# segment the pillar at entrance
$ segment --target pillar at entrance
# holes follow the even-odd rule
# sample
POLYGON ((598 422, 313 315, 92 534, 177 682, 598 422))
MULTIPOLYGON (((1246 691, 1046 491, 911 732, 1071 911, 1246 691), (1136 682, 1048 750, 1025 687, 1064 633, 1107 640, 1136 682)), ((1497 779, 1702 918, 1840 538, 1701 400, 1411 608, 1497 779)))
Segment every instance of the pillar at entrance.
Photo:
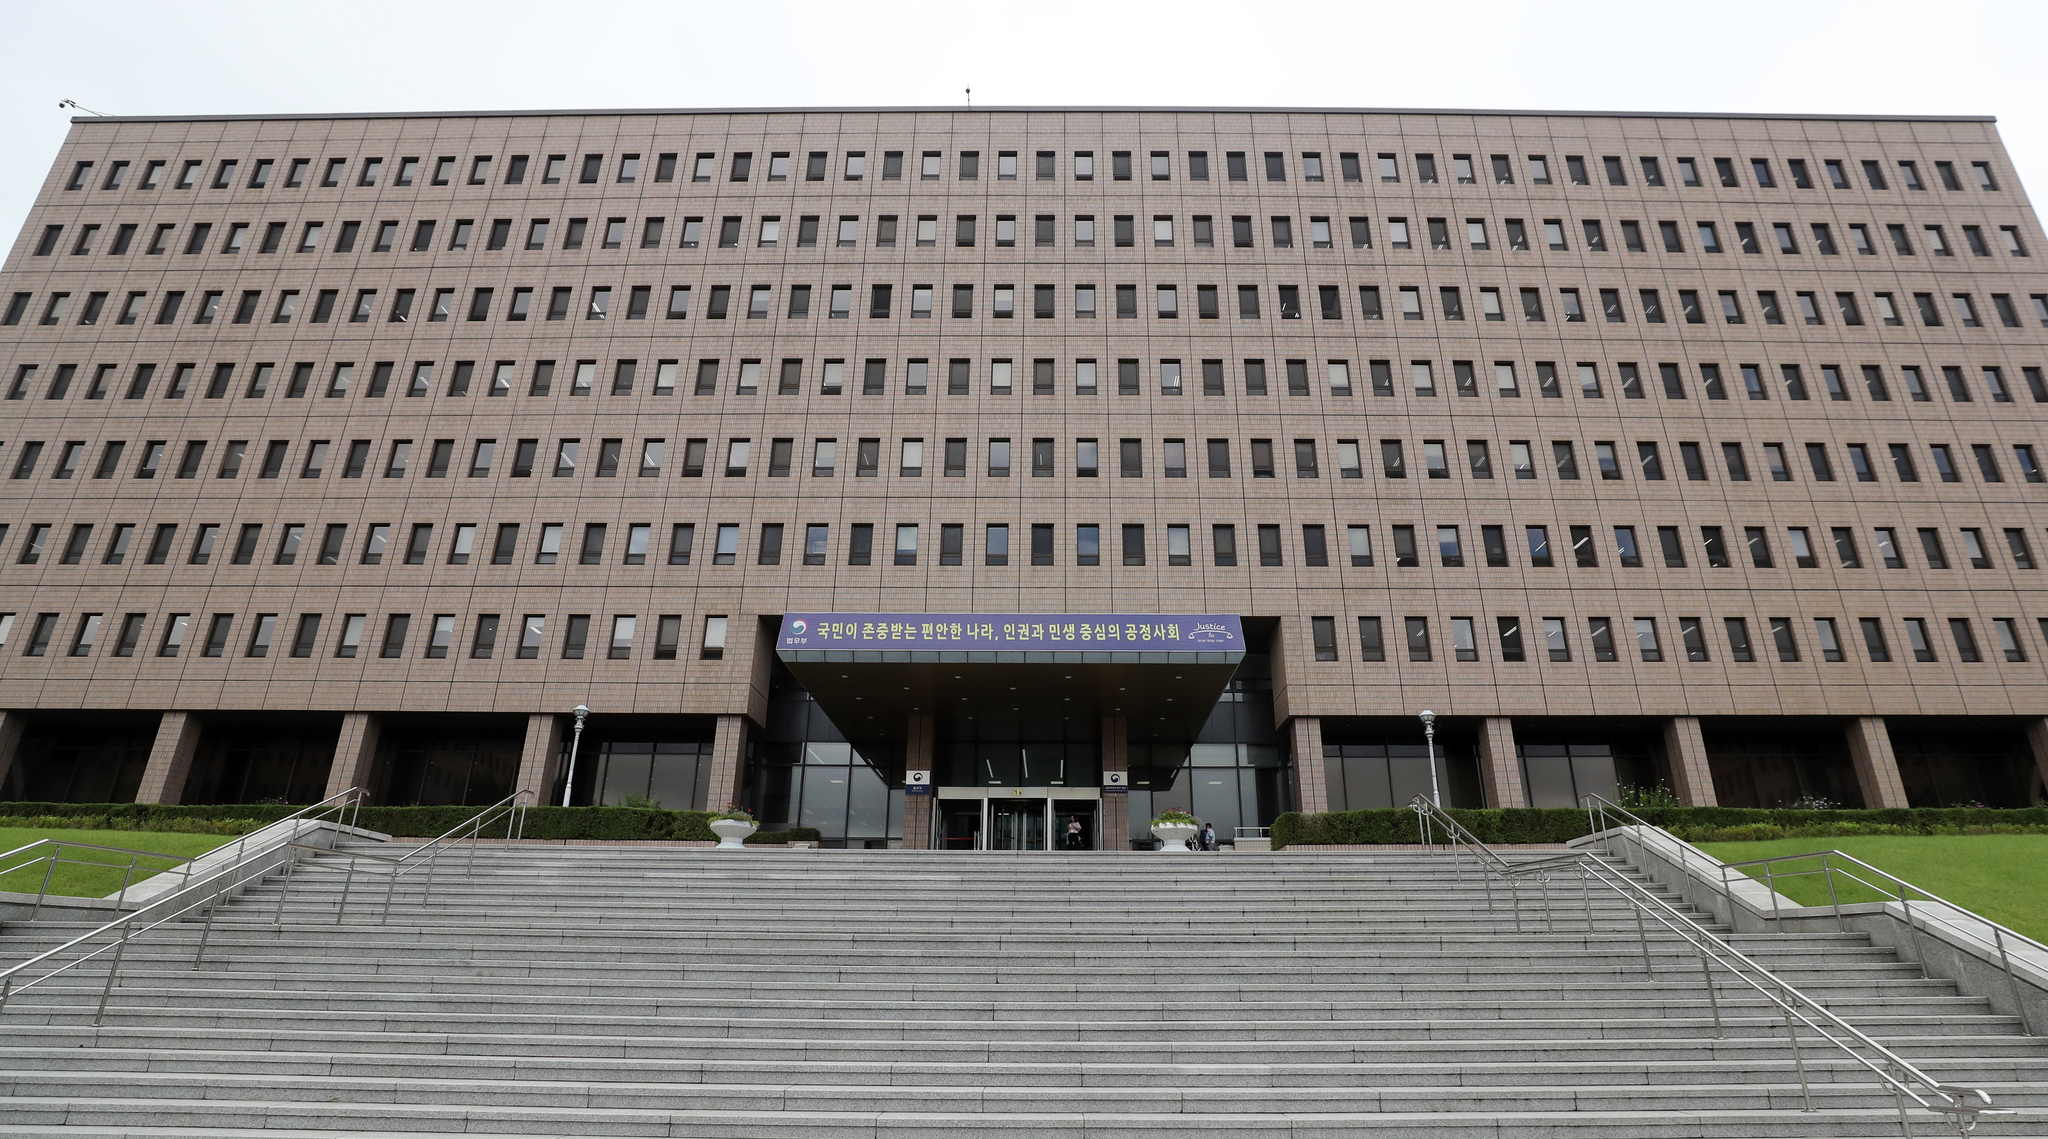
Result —
POLYGON ((1324 813, 1333 809, 1330 800, 1319 717, 1295 716, 1288 721, 1293 753, 1294 795, 1297 810, 1304 814, 1324 813))
POLYGON ((369 789, 374 760, 380 743, 380 721, 371 713, 352 712, 344 715, 325 792, 326 797, 335 796, 350 788, 369 789))
MULTIPOLYGON (((1101 797, 1098 820, 1099 848, 1106 851, 1126 851, 1130 849, 1130 820, 1129 791, 1105 792, 1101 797)), ((1101 747, 1102 769, 1105 776, 1112 772, 1129 773, 1128 723, 1124 715, 1104 714, 1101 719, 1101 747)), ((1129 782, 1127 777, 1123 785, 1128 788, 1129 782)))
POLYGON ((180 804, 201 732, 201 717, 196 713, 177 711, 163 712, 149 760, 136 796, 136 803, 180 804))
POLYGON ((1852 760, 1866 809, 1904 808, 1909 806, 1885 722, 1881 716, 1857 717, 1849 723, 1846 734, 1852 760))
POLYGON ((1489 808, 1520 808, 1529 806, 1511 720, 1506 717, 1488 717, 1481 721, 1479 736, 1479 757, 1484 786, 1485 806, 1489 808))
POLYGON ((1690 807, 1709 807, 1718 805, 1709 759, 1705 748, 1699 721, 1696 717, 1674 717, 1667 723, 1664 734, 1664 746, 1674 784, 1673 791, 1684 805, 1690 807))
POLYGON ((8 785, 8 780, 17 756, 26 725, 27 715, 20 710, 0 711, 0 797, 5 797, 4 792, 8 785))
MULTIPOLYGON (((935 789, 929 781, 926 786, 927 794, 904 794, 901 832, 903 849, 931 849, 935 789)), ((906 736, 905 771, 932 771, 934 761, 935 719, 929 715, 909 716, 906 736)))
POLYGON ((527 725, 515 790, 532 792, 531 798, 523 801, 530 806, 560 805, 553 785, 560 773, 566 717, 552 713, 530 713, 527 725))
POLYGON ((737 804, 740 798, 746 724, 745 715, 718 715, 704 809, 712 811, 722 810, 729 804, 737 804))

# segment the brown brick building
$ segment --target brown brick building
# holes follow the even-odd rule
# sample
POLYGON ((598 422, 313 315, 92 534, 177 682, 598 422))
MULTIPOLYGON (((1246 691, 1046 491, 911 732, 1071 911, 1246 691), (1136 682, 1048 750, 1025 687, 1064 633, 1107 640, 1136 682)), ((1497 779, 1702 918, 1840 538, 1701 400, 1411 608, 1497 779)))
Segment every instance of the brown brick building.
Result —
POLYGON ((1 275, 0 766, 9 800, 304 801, 356 784, 387 802, 490 802, 523 787, 561 801, 570 708, 595 709, 578 749, 575 802, 743 803, 853 844, 1038 845, 1080 820, 1085 844, 1119 846, 1161 805, 1187 805, 1225 830, 1302 809, 1401 803, 1431 783, 1416 712, 1437 711, 1441 794, 1458 804, 1567 805, 1588 792, 1664 782, 1691 803, 2018 804, 2039 800, 2048 759, 2048 520, 2048 293, 2043 234, 1989 119, 1323 110, 823 110, 77 119, 1 275), (783 616, 988 614, 1231 617, 1243 640, 1227 655, 1096 643, 1069 651, 780 651, 783 616), (928 773, 939 794, 903 796, 904 773, 928 773))

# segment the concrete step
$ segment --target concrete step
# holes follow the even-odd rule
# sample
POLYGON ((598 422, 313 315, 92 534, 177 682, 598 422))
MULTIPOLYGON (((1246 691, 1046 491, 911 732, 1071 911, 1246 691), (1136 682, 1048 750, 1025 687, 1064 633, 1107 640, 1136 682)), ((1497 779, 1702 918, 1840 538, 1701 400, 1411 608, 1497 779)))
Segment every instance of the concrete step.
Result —
MULTIPOLYGON (((1210 982, 1148 976, 1106 981, 1088 972, 1030 977, 1013 974, 977 980, 951 975, 940 983, 911 981, 892 971, 874 971, 851 977, 785 979, 759 975, 694 977, 666 970, 638 969, 626 976, 588 966, 543 972, 523 971, 516 979, 526 997, 644 1000, 648 998, 731 1001, 756 999, 843 1000, 851 996, 894 1002, 1005 1004, 1173 1001, 1195 1005, 1270 1002, 1280 1005, 1328 1001, 1331 985, 1294 983, 1279 976, 1210 982)), ((259 985, 272 992, 376 991, 384 994, 427 993, 495 996, 512 977, 442 966, 307 970, 209 959, 203 969, 129 955, 119 976, 123 991, 173 985, 193 989, 236 990, 259 985)), ((1525 976, 1481 976, 1457 980, 1435 977, 1412 983, 1362 978, 1344 985, 1343 996, 1368 1004, 1433 999, 1467 1005, 1485 1001, 1520 1002, 1529 999, 1535 983, 1525 976)), ((1958 997, 1952 980, 1907 978, 1866 983, 1827 979, 1801 988, 1823 1003, 1958 997)), ((1541 981, 1544 999, 1588 1007, 1619 1000, 1609 979, 1557 973, 1541 981)), ((1758 1000, 1754 990, 1725 974, 1716 980, 1716 990, 1726 999, 1758 1000)), ((1677 993, 1706 991, 1702 978, 1675 976, 1662 983, 1677 993)))
MULTIPOLYGON (((35 1071, 161 1076, 232 1072, 238 1076, 297 1076, 400 1079, 621 1082, 660 1084, 764 1084, 775 1083, 940 1086, 995 1084, 1022 1087, 1179 1087, 1191 1081, 1215 1087, 1511 1087, 1531 1084, 1620 1086, 1707 1085, 1745 1081, 1796 1082, 1797 1068, 1781 1043, 1774 1058, 1760 1053, 1723 1059, 1501 1060, 1432 1061, 1388 1059, 1347 1063, 1173 1063, 1170 1049, 1151 1062, 1120 1048, 1113 1059, 1007 1062, 998 1057, 984 1061, 864 1061, 732 1056, 742 1047, 717 1048, 710 1059, 625 1059, 555 1054, 531 1059, 498 1055, 364 1055, 346 1052, 292 1052, 186 1048, 142 1049, 102 1046, 61 1053, 23 1046, 0 1046, 0 1071, 14 1075, 35 1071)), ((1925 1066, 1945 1080, 2032 1086, 2048 1078, 2048 1056, 1956 1059, 1925 1066)), ((1852 1083, 1867 1077, 1867 1070, 1850 1060, 1822 1054, 1803 1058, 1810 1078, 1819 1083, 1852 1083)))
MULTIPOLYGON (((1392 1040, 1422 1034, 1441 1039, 1496 1040, 1586 1035, 1621 1053, 1634 1041, 1712 1035, 1716 1025, 1704 1001, 1692 1010, 1674 1009, 1659 1017, 1503 1016, 1370 1018, 1276 1019, 1270 1017, 1190 1018, 1164 1015, 1118 1020, 971 1017, 962 1019, 900 1015, 822 1015, 820 1010, 795 1010, 807 1015, 767 1016, 767 1010, 736 1009, 724 1016, 539 1013, 525 1016, 485 1005, 485 1011, 361 1010, 341 1000, 330 1005, 293 1004, 276 1007, 181 1007, 130 1001, 117 993, 105 1015, 117 1023, 179 1027, 198 1036, 229 1028, 258 1031, 315 1020, 342 1029, 394 1032, 440 1032, 481 1029, 503 1033, 671 1032, 763 1038, 802 1032, 812 1038, 981 1041, 996 1033, 1011 1039, 1141 1042, 1161 1035, 1163 1025, 1204 1038, 1229 1035, 1258 1040, 1392 1040)), ((1885 1012, 1853 1018, 1852 1023, 1870 1036, 1919 1035, 1989 1036, 2020 1033, 2018 1018, 1991 1014, 1885 1012)), ((95 1017, 98 989, 72 994, 72 999, 11 1002, 6 1015, 11 1024, 88 1024, 95 1017)), ((1782 1017, 1739 1015, 1725 1008, 1720 1024, 1731 1036, 1776 1036, 1785 1032, 1782 1017)))
MULTIPOLYGON (((943 999, 943 995, 873 996, 849 989, 834 996, 751 995, 742 999, 686 994, 613 995, 487 991, 392 992, 379 988, 335 988, 309 978, 298 987, 247 988, 244 978, 210 987, 200 977, 176 986, 152 985, 124 977, 108 1003, 126 1017, 152 1009, 178 1010, 194 999, 245 1013, 262 1011, 347 1012, 353 1015, 460 1015, 485 1012, 502 1019, 623 1016, 662 1019, 811 1019, 821 1020, 982 1021, 1005 1026, 1076 1021, 1300 1023, 1307 1027, 1335 1021, 1449 1023, 1584 1020, 1610 1024, 1678 1017, 1712 1017, 1713 1006, 1704 989, 1661 985, 1656 992, 1563 1000, 1528 994, 1512 999, 1440 995, 1426 999, 1396 995, 1373 1001, 1350 993, 1291 1000, 1091 999, 943 999)), ((1843 995, 1828 1001, 1831 1012, 1857 1023, 1905 1016, 1971 1018, 1991 1015, 1987 999, 1961 996, 1843 995)), ((21 1012, 96 1002, 103 986, 58 981, 13 995, 21 1012)), ((1722 1018, 1768 1018, 1780 1015, 1764 996, 1746 988, 1720 990, 1716 999, 1722 1018)))
MULTIPOLYGON (((248 1027, 221 1027, 208 1032, 208 1043, 259 1053, 315 1052, 400 1059, 473 1056, 508 1062, 527 1057, 541 1063, 587 1059, 643 1063, 736 1059, 758 1062, 1033 1064, 1130 1062, 1134 1055, 1132 1044, 1118 1040, 1039 1040, 1010 1035, 953 1040, 908 1039, 893 1033, 887 1037, 743 1036, 642 1029, 626 1033, 497 1033, 474 1027, 418 1032, 269 1019, 248 1027)), ((1424 1032, 1379 1038, 1271 1039, 1225 1036, 1203 1041, 1149 1037, 1143 1055, 1157 1062, 1188 1065, 1296 1063, 1433 1065, 1657 1062, 1689 1066, 1790 1059, 1781 1022, 1774 1033, 1716 1038, 1710 1029, 1693 1035, 1619 1040, 1534 1034, 1521 1038, 1453 1038, 1424 1032)), ((181 1025, 109 1024, 39 1024, 22 1021, 8 1024, 10 1043, 60 1058, 106 1049, 161 1050, 188 1047, 194 1036, 181 1025)), ((2040 1040, 2016 1034, 1927 1036, 1902 1033, 1875 1036, 1882 1045, 1937 1065, 1990 1059, 2037 1062, 2048 1058, 2040 1040)))
MULTIPOLYGON (((1016 1085, 1005 1083, 807 1083, 786 1078, 764 1082, 580 1081, 544 1078, 504 1079, 210 1073, 200 1096, 186 1075, 163 1073, 71 1073, 0 1070, 0 1091, 14 1106, 33 1100, 157 1102, 171 1104, 197 1099, 293 1104, 344 1103, 363 1109, 370 1105, 541 1109, 587 1108, 668 1111, 876 1111, 896 1113, 1136 1113, 1515 1112, 1804 1110, 1809 1098, 1815 1111, 1891 1107, 1892 1092, 1870 1076, 1837 1071, 1832 1082, 1812 1081, 1804 1093, 1795 1076, 1732 1083, 1520 1085, 1451 1084, 1318 1086, 1217 1085, 1188 1078, 1173 1084, 1016 1085)), ((2048 1090, 2034 1085, 1995 1085, 1985 1089, 2005 1108, 2048 1108, 2048 1090)))
MULTIPOLYGON (((278 1103, 221 1098, 188 1100, 19 1098, 9 1104, 7 1134, 78 1135, 71 1127, 204 1129, 204 1135, 232 1135, 232 1129, 349 1131, 391 1134, 456 1131, 468 1134, 616 1136, 825 1139, 953 1136, 978 1132, 1026 1139, 1181 1134, 1284 1136, 1290 1139, 1355 1136, 1427 1136, 1466 1139, 1568 1135, 1588 1139, 1761 1139, 1765 1137, 1898 1135, 1899 1115, 1893 1107, 1839 1108, 1810 1114, 1799 1112, 1797 1094, 1783 1107, 1746 1110, 1655 1110, 1599 1109, 1445 1111, 1426 1106, 1414 1111, 1378 1111, 1372 1093, 1365 1091, 1348 1111, 1295 1113, 1168 1111, 1093 1114, 1069 1111, 932 1110, 902 1113, 786 1104, 765 1110, 666 1110, 589 1106, 562 1108, 422 1104, 278 1103)), ((2029 1111, 2019 1115, 1988 1118, 1975 1133, 1987 1136, 2039 1136, 2048 1114, 2029 1111)), ((1920 1127, 1931 1130, 1932 1117, 1922 1115, 1920 1127)), ((160 1135, 161 1130, 114 1133, 160 1135)))

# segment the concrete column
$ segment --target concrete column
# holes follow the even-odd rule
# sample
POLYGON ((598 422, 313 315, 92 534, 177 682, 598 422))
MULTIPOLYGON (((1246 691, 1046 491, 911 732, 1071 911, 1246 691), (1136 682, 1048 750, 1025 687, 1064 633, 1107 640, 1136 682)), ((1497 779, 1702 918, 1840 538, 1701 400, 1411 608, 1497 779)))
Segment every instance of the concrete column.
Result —
POLYGON ((191 764, 201 734, 202 720, 198 713, 178 711, 163 712, 150 757, 136 796, 137 803, 176 804, 181 802, 191 764))
MULTIPOLYGON (((1128 851, 1130 847, 1130 818, 1129 795, 1129 790, 1102 794, 1097 827, 1099 848, 1106 851, 1128 851)), ((1128 720, 1124 715, 1106 714, 1101 717, 1101 755, 1103 772, 1129 772, 1128 720)))
POLYGON ((1297 810, 1305 814, 1325 813, 1332 809, 1319 717, 1295 716, 1288 721, 1293 753, 1294 792, 1297 810))
POLYGON ((521 759, 514 791, 529 791, 533 796, 525 802, 531 806, 554 806, 560 804, 553 785, 561 771, 563 742, 566 736, 568 717, 553 713, 530 713, 524 737, 521 759))
POLYGON ((0 797, 5 797, 4 792, 8 785, 8 779, 16 759, 27 721, 27 713, 17 710, 0 711, 0 797))
POLYGON ((1866 809, 1903 808, 1909 806, 1885 722, 1881 716, 1857 717, 1849 723, 1846 736, 1866 809))
MULTIPOLYGON (((935 794, 905 794, 903 798, 902 845, 904 849, 930 849, 932 844, 932 824, 935 794)), ((913 715, 908 720, 905 755, 905 770, 932 771, 935 753, 934 741, 935 721, 931 715, 913 715)))
POLYGON ((737 803, 741 794, 746 717, 742 715, 718 715, 705 809, 714 811, 722 809, 729 803, 737 803))
POLYGON ((1667 722, 1664 734, 1665 750, 1674 783, 1673 791, 1686 807, 1718 806, 1710 765, 1698 719, 1694 717, 1675 717, 1667 722))
POLYGON ((1479 756, 1485 796, 1485 806, 1489 808, 1521 808, 1529 806, 1511 719, 1506 717, 1488 717, 1482 721, 1479 734, 1479 756))
MULTIPOLYGON (((2037 769, 2043 782, 2048 784, 2048 718, 2033 718, 2026 723, 2026 735, 2037 769)), ((4 778, 5 770, 4 759, 0 759, 0 778, 4 778)))
POLYGON ((337 795, 350 788, 368 789, 380 738, 380 721, 371 713, 352 712, 345 714, 337 740, 334 758, 325 792, 326 797, 337 795))

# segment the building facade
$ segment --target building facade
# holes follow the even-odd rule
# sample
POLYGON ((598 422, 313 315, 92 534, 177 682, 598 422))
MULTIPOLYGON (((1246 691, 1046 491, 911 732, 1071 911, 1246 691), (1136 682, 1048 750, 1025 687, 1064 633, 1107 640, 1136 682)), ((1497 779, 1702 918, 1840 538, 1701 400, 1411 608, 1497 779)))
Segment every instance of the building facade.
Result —
POLYGON ((2041 801, 2048 762, 2048 475, 2048 242, 1989 119, 1208 109, 824 109, 77 119, 0 274, 0 772, 11 800, 304 803, 353 785, 388 803, 486 803, 524 789, 545 801, 748 807, 853 846, 1142 846, 1155 809, 1181 805, 1229 830, 1285 811, 1392 806, 1431 790, 1459 806, 1554 806, 1661 782, 1690 804, 2019 805, 2041 801), (569 709, 593 708, 569 777, 569 709), (1438 714, 1433 751, 1415 714, 1438 714))

